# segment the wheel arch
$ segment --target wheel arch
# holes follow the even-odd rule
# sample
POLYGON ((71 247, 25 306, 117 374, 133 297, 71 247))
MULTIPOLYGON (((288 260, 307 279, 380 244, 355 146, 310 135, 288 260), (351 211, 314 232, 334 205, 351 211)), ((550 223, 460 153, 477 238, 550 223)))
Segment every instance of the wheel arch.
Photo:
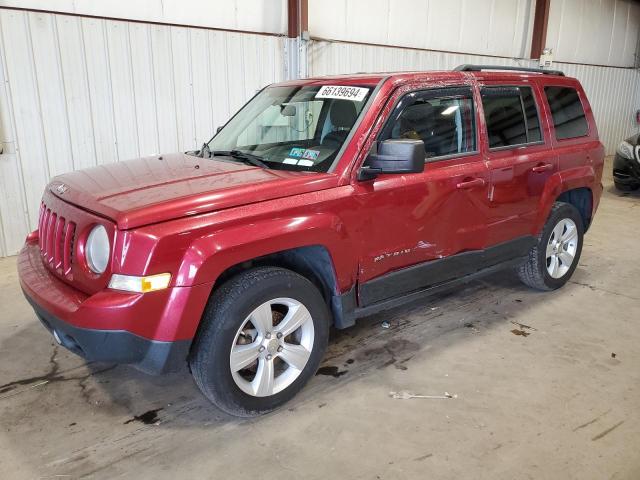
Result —
POLYGON ((596 183, 595 171, 589 166, 583 166, 558 173, 551 176, 547 181, 539 205, 537 217, 532 233, 536 235, 541 232, 550 214, 555 201, 565 202, 574 206, 580 213, 586 233, 591 223, 595 209, 593 188, 596 183))
POLYGON ((585 234, 591 224, 593 212, 593 191, 588 187, 577 187, 563 192, 557 197, 556 201, 563 202, 570 204, 576 208, 580 214, 583 221, 583 225, 585 234))
POLYGON ((316 244, 297 247, 270 253, 240 262, 230 266, 221 272, 213 287, 211 294, 230 279, 237 275, 254 268, 263 267, 280 267, 294 272, 304 277, 316 286, 325 300, 330 311, 333 323, 338 328, 346 328, 355 322, 349 313, 354 309, 344 303, 351 295, 341 295, 335 266, 329 249, 325 245, 316 244))

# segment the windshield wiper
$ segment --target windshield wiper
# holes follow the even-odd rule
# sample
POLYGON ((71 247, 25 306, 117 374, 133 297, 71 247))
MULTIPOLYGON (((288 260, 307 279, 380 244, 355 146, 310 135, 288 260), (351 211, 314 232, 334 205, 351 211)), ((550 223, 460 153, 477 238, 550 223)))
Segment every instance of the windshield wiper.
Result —
POLYGON ((210 152, 210 156, 229 156, 235 159, 237 159, 251 165, 263 168, 268 169, 269 167, 263 160, 260 156, 238 150, 222 151, 218 150, 210 152))

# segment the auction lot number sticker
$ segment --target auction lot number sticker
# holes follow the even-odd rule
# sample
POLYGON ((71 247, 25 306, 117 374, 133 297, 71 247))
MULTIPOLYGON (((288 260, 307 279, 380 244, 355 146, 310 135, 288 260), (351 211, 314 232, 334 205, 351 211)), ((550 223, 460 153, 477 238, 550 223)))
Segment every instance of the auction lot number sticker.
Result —
POLYGON ((349 100, 359 102, 363 101, 369 90, 368 88, 344 86, 335 86, 327 85, 320 88, 320 89, 314 98, 325 98, 349 100))

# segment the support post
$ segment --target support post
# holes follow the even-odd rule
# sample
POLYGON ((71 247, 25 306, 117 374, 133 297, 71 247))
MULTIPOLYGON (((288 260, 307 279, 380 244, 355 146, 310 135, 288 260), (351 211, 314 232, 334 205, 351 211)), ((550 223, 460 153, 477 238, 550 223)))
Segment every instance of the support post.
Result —
POLYGON ((287 37, 284 43, 285 73, 285 78, 289 80, 293 79, 304 78, 308 75, 307 53, 308 33, 308 0, 288 0, 288 8, 287 37))
POLYGON ((535 7, 533 30, 531 47, 530 58, 535 59, 539 59, 546 45, 547 31, 550 7, 550 0, 536 0, 535 7))

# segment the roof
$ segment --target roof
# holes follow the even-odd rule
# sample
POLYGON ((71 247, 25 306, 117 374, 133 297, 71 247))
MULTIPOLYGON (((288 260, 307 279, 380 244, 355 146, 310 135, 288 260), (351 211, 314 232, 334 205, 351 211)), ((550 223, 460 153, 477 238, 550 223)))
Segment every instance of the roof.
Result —
MULTIPOLYGON (((339 83, 345 85, 361 85, 374 86, 379 84, 381 80, 389 78, 395 81, 438 81, 465 80, 471 76, 480 80, 503 80, 507 81, 524 80, 532 78, 552 78, 556 79, 565 78, 563 72, 551 71, 544 71, 535 69, 511 70, 502 70, 502 68, 512 69, 514 67, 507 67, 497 66, 493 67, 479 66, 468 66, 478 68, 473 70, 407 71, 383 72, 361 72, 353 74, 348 74, 312 77, 305 79, 287 81, 282 84, 305 84, 309 85, 333 83, 339 83)), ((465 65, 460 67, 469 67, 465 65)))

